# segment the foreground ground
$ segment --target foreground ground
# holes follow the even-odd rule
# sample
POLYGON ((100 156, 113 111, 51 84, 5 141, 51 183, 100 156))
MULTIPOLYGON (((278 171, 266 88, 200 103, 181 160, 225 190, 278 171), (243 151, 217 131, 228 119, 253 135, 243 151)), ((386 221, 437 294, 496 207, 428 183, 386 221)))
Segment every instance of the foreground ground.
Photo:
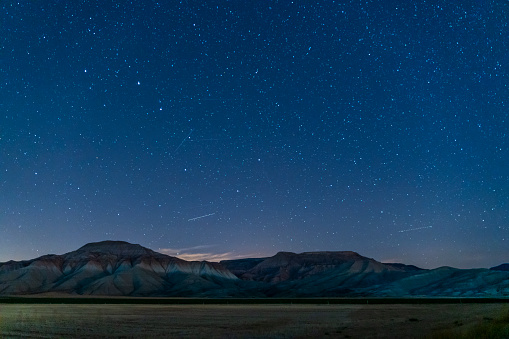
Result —
POLYGON ((55 337, 154 338, 170 337, 187 338, 267 338, 400 338, 443 337, 444 333, 452 337, 471 328, 476 324, 488 323, 508 312, 507 304, 493 304, 435 304, 337 305, 120 305, 4 304, 0 304, 0 338, 51 338, 55 337))

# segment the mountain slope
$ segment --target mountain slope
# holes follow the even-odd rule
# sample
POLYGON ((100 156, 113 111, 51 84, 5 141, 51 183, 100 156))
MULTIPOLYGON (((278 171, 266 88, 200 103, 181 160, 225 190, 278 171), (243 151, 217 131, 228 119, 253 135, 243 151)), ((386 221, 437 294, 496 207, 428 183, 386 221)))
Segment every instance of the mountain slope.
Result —
POLYGON ((351 296, 400 297, 420 296, 425 297, 496 297, 509 296, 509 272, 501 272, 485 269, 462 270, 446 267, 430 270, 426 270, 410 265, 396 263, 381 263, 373 259, 364 257, 354 252, 310 252, 298 254, 287 252, 281 252, 269 258, 222 261, 222 265, 231 270, 242 280, 263 283, 263 293, 270 297, 340 297, 351 296))
POLYGON ((269 296, 288 297, 296 296, 301 297, 326 296, 335 297, 367 294, 362 288, 391 282, 409 276, 421 270, 417 267, 400 264, 384 264, 372 259, 364 257, 355 252, 347 252, 307 252, 299 254, 287 252, 281 252, 270 258, 256 259, 256 261, 222 261, 221 264, 232 271, 240 278, 244 280, 269 283, 270 287, 265 290, 265 294, 269 296))
POLYGON ((302 253, 280 252, 271 257, 223 261, 219 263, 199 262, 190 262, 156 252, 139 245, 116 241, 104 241, 85 245, 75 251, 60 255, 47 255, 28 261, 0 263, 0 295, 26 295, 46 293, 64 293, 72 295, 210 297, 357 297, 361 296, 380 297, 509 297, 509 273, 504 265, 488 269, 475 269, 465 270, 445 267, 429 270, 397 263, 382 263, 354 252, 308 252, 302 253))
POLYGON ((203 262, 189 262, 155 252, 142 246, 116 241, 106 241, 86 245, 75 251, 62 255, 49 255, 28 261, 0 263, 0 294, 9 295, 42 293, 47 292, 61 292, 73 294, 96 295, 143 296, 202 295, 228 293, 237 294, 235 283, 238 278, 218 264, 203 262))
POLYGON ((371 290, 372 295, 401 297, 406 296, 441 297, 505 297, 509 296, 509 272, 498 272, 487 269, 459 269, 448 267, 442 267, 431 270, 426 270, 410 276, 371 290))
POLYGON ((491 270, 502 271, 509 271, 509 263, 504 263, 506 264, 502 264, 495 267, 490 268, 491 270))
POLYGON ((420 269, 414 266, 409 266, 401 264, 383 264, 373 259, 364 257, 355 252, 307 252, 299 254, 288 252, 280 252, 272 257, 260 259, 246 259, 226 261, 221 261, 222 265, 237 275, 240 279, 276 283, 291 280, 298 280, 317 275, 326 274, 333 271, 335 276, 339 274, 348 275, 374 273, 379 274, 393 272, 401 273, 418 271, 420 269))

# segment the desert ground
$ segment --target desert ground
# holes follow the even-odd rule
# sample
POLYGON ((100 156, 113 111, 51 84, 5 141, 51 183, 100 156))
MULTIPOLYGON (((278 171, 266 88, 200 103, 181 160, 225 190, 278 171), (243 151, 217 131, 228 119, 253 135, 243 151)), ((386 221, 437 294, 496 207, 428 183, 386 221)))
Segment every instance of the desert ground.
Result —
POLYGON ((323 338, 450 338, 466 332, 476 325, 493 321, 509 311, 508 305, 501 303, 482 304, 430 304, 338 305, 148 305, 86 304, 82 305, 66 304, 0 304, 0 338, 43 338, 66 337, 80 338, 89 337, 120 338, 323 338))

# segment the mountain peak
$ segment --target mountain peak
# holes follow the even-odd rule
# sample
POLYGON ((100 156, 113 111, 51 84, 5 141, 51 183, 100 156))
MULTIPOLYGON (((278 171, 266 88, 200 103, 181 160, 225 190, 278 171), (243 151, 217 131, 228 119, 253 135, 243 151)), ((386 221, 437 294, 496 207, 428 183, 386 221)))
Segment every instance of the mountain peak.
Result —
POLYGON ((96 242, 87 244, 78 249, 77 252, 83 252, 96 253, 107 254, 136 256, 141 255, 153 255, 155 252, 138 244, 132 244, 128 242, 122 241, 116 241, 108 240, 106 241, 96 242))
POLYGON ((315 251, 313 252, 305 252, 301 253, 301 256, 327 256, 336 257, 340 256, 346 258, 365 258, 356 252, 350 251, 315 251))
POLYGON ((206 297, 220 298, 233 297, 357 297, 361 296, 386 297, 489 297, 500 298, 509 296, 509 271, 507 264, 489 269, 463 270, 447 267, 430 270, 420 269, 414 266, 395 263, 382 263, 350 251, 306 252, 302 253, 280 252, 271 257, 222 261, 220 264, 203 262, 189 262, 153 251, 140 245, 126 242, 109 240, 87 244, 75 251, 60 255, 47 255, 31 260, 15 262, 0 263, 0 295, 22 295, 48 293, 66 293, 77 295, 206 297))

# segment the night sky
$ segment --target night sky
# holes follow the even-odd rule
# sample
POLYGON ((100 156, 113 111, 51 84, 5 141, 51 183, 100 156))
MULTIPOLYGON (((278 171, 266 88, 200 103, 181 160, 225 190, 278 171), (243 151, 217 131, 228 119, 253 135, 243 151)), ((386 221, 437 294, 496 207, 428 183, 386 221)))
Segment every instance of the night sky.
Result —
POLYGON ((0 22, 0 261, 31 259, 47 253, 64 254, 92 241, 124 240, 182 258, 211 259, 270 256, 280 251, 352 250, 381 261, 395 261, 430 268, 446 265, 465 268, 494 266, 509 261, 509 26, 509 3, 505 1, 155 1, 24 1, 1 1, 0 22))

